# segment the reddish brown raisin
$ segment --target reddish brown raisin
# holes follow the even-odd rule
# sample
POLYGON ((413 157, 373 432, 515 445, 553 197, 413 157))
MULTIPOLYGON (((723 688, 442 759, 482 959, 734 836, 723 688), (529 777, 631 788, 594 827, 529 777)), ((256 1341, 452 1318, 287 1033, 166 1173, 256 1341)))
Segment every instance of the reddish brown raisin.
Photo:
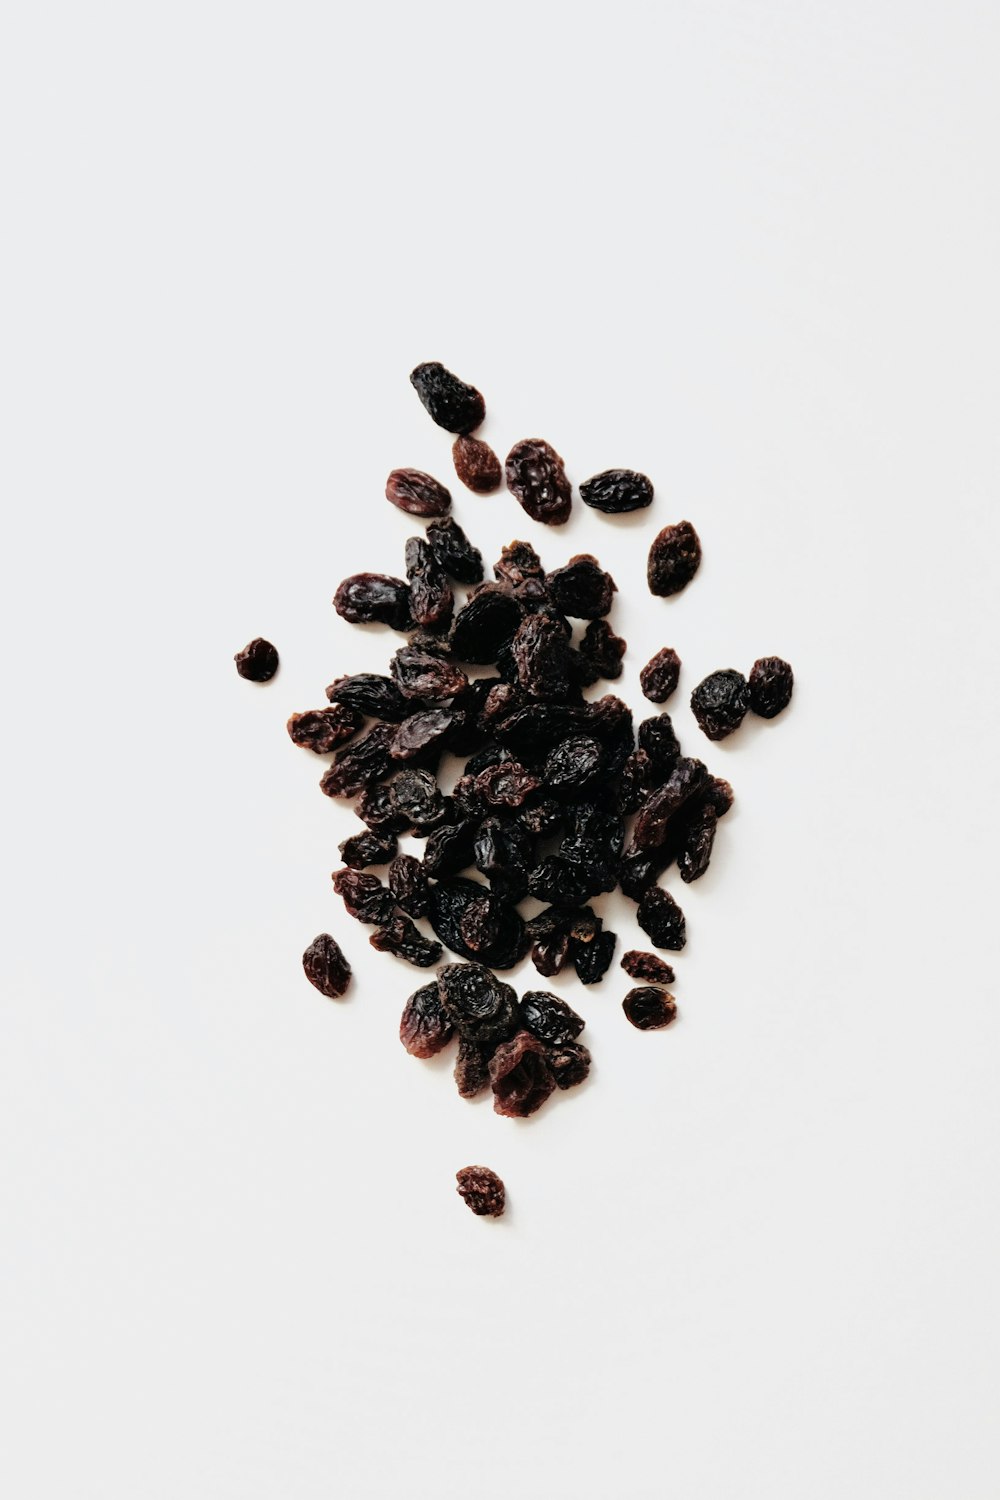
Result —
POLYGON ((418 859, 406 854, 398 854, 391 862, 388 869, 388 880, 389 888, 397 905, 411 916, 418 917, 425 915, 428 909, 429 891, 427 875, 418 859))
POLYGON ((330 752, 339 744, 351 738, 362 726, 363 716, 347 705, 339 703, 328 709, 293 714, 287 721, 287 731, 293 743, 321 754, 330 752))
POLYGON ((256 638, 234 656, 238 675, 246 680, 263 683, 271 679, 278 669, 279 657, 276 648, 268 641, 262 638, 256 638))
POLYGON ((673 968, 655 954, 637 950, 628 950, 621 959, 621 967, 632 978, 655 984, 671 984, 675 982, 675 974, 673 968))
POLYGON ((483 565, 481 552, 472 545, 465 533, 450 516, 431 522, 427 528, 427 541, 442 568, 449 577, 466 584, 475 584, 483 579, 483 565))
POLYGON ((678 684, 681 665, 680 658, 672 648, 666 647, 655 654, 640 672, 640 685, 645 698, 654 703, 661 703, 667 700, 675 690, 678 684))
POLYGON ((459 1094, 464 1098, 475 1098, 489 1083, 489 1062, 490 1052, 476 1043, 464 1037, 460 1037, 453 1074, 459 1094))
POLYGON ((405 567, 410 589, 410 607, 413 619, 420 625, 432 629, 439 629, 447 626, 452 617, 454 600, 452 591, 444 572, 427 541, 421 538, 409 538, 405 547, 405 567))
POLYGON ((478 439, 467 436, 459 436, 454 443, 452 452, 455 469, 458 477, 464 485, 472 491, 481 494, 490 493, 498 488, 502 479, 502 469, 498 458, 489 445, 478 439))
POLYGON ((418 967, 430 967, 437 963, 442 955, 442 946, 439 942, 428 939, 421 933, 410 918, 397 912, 384 927, 380 927, 369 937, 369 942, 377 951, 390 953, 418 967))
POLYGON ((562 1090, 577 1086, 585 1080, 589 1073, 591 1065, 591 1054, 584 1045, 576 1041, 568 1041, 557 1046, 550 1047, 547 1053, 547 1062, 557 1087, 562 1090))
POLYGON ((363 869, 373 866, 386 865, 391 861, 396 853, 397 841, 392 833, 367 831, 351 836, 340 843, 339 849, 345 865, 353 869, 363 869))
POLYGON ((505 1209, 505 1187, 501 1179, 489 1168, 474 1165, 463 1168, 456 1173, 457 1191, 475 1215, 496 1217, 502 1215, 505 1209))
POLYGON ((408 468, 392 470, 386 481, 385 495, 390 502, 406 513, 423 517, 438 517, 447 513, 451 505, 450 492, 436 479, 422 471, 408 468))
POLYGON ((701 560, 701 548, 699 539, 691 523, 685 520, 662 529, 652 543, 649 554, 647 572, 648 587, 652 594, 663 597, 671 596, 681 591, 693 579, 701 560))
POLYGON ((342 898, 349 915, 361 922, 376 926, 390 921, 394 911, 394 904, 391 894, 376 877, 347 867, 333 873, 331 878, 335 892, 342 898))
POLYGON ((485 415, 485 402, 480 392, 457 377, 439 362, 426 362, 417 366, 410 375, 410 380, 422 403, 434 422, 451 433, 468 434, 481 424, 485 415))
POLYGON ((622 675, 622 659, 627 648, 627 642, 614 632, 604 619, 595 619, 588 624, 580 643, 579 652, 586 669, 585 676, 592 682, 602 678, 615 681, 622 675))
POLYGON ((399 1030, 400 1040, 405 1049, 410 1055, 423 1059, 430 1058, 443 1050, 454 1034, 454 1028, 441 1006, 436 981, 420 987, 406 1002, 401 1017, 399 1030))
POLYGON ((629 991, 622 1002, 625 1015, 632 1025, 642 1030, 661 1029, 669 1025, 676 1017, 677 1007, 673 996, 661 989, 650 987, 639 987, 629 991))
POLYGON ((794 681, 792 667, 779 657, 767 657, 756 660, 749 676, 749 707, 756 715, 769 719, 774 718, 786 708, 791 699, 794 681))
POLYGON ((333 603, 338 614, 351 623, 382 623, 403 631, 412 625, 409 607, 409 586, 400 579, 386 575, 371 573, 360 573, 347 578, 338 586, 333 603))
POLYGON ((650 939, 655 947, 676 951, 682 950, 686 943, 685 919, 683 913, 669 893, 657 886, 652 886, 644 892, 638 906, 637 917, 638 924, 650 939))
POLYGON ((339 998, 346 992, 351 980, 351 967, 335 939, 328 934, 321 934, 314 939, 302 956, 303 968, 307 978, 321 993, 330 998, 339 998))
POLYGON ((540 439, 528 439, 517 443, 508 454, 505 468, 508 487, 530 518, 545 524, 558 525, 567 522, 571 509, 571 484, 566 475, 562 459, 548 443, 540 439))
POLYGON ((494 1109, 496 1113, 513 1118, 525 1118, 536 1112, 556 1088, 555 1078, 548 1065, 546 1045, 523 1029, 513 1039, 498 1046, 490 1062, 490 1074, 494 1096, 494 1109))

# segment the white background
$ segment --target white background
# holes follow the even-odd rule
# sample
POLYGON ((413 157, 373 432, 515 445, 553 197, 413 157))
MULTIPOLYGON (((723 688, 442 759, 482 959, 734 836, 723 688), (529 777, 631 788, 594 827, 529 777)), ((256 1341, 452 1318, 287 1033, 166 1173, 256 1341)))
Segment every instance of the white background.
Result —
MULTIPOLYGON (((3 1492, 19 1500, 317 1500, 321 1497, 676 1497, 680 1500, 990 1500, 997 1495, 997 802, 998 15, 988 3, 672 3, 656 6, 13 5, 0 49, 3 177, 4 852, 9 864, 0 1054, 3 1492), (654 510, 620 524, 580 508, 562 532, 535 527, 506 493, 480 500, 455 487, 457 515, 491 560, 513 535, 529 536, 552 566, 577 549, 597 551, 621 586, 613 622, 630 641, 622 690, 638 711, 637 668, 667 642, 684 658, 676 727, 737 789, 709 877, 683 894, 691 938, 678 964, 679 1024, 644 1036, 623 1021, 621 971, 590 992, 565 975, 554 985, 587 1015, 593 1080, 521 1126, 456 1097, 446 1063, 418 1064, 395 1038, 400 1002, 421 976, 371 950, 328 886, 351 815, 316 790, 322 763, 288 743, 283 722, 342 671, 382 667, 395 638, 348 628, 329 605, 337 581, 356 568, 398 569, 410 523, 380 498, 387 469, 407 463, 449 478, 448 439, 425 416, 406 379, 421 359, 442 359, 485 391, 494 446, 541 434, 558 446, 574 479, 623 463, 654 476, 654 510), (794 662, 798 688, 789 714, 711 748, 693 725, 686 696, 703 673, 773 651, 794 662), (652 530, 684 515, 701 531, 706 560, 694 585, 674 602, 650 599, 642 575, 652 530), (340 937, 357 971, 349 1000, 327 1003, 303 981, 299 953, 323 929, 340 937), (488 1161, 510 1188, 506 1220, 476 1221, 453 1192, 456 1167, 488 1161), (278 643, 281 674, 264 689, 237 679, 232 653, 258 633, 278 643)), ((640 940, 630 905, 607 902, 622 950, 640 940)))

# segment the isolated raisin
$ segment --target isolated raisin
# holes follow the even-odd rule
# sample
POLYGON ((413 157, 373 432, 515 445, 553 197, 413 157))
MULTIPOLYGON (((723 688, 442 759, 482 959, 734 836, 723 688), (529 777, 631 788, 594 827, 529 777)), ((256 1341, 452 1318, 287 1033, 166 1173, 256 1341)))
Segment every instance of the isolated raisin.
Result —
POLYGON ((362 714, 393 722, 399 722, 412 712, 412 705, 404 699, 397 686, 389 677, 377 674, 362 673, 338 678, 326 688, 326 696, 331 703, 340 703, 362 714))
POLYGON ((410 606, 412 617, 420 625, 433 630, 449 624, 453 613, 454 597, 446 576, 429 544, 423 538, 409 538, 405 547, 405 569, 410 588, 410 606))
POLYGON ((655 954, 637 950, 628 950, 621 959, 621 967, 632 978, 656 984, 671 984, 675 982, 675 974, 673 968, 655 954))
POLYGON ((293 743, 321 754, 330 752, 339 744, 349 739, 361 728, 363 721, 362 715, 346 705, 338 704, 328 709, 293 714, 287 721, 287 731, 293 743))
POLYGON ((689 521, 684 520, 661 530, 652 543, 648 557, 647 576, 649 591, 656 596, 667 597, 680 592, 691 580, 697 571, 701 560, 701 546, 696 531, 689 521))
POLYGON ((246 680, 262 683, 271 679, 278 669, 279 657, 276 648, 264 638, 255 638, 234 656, 238 675, 246 680))
POLYGON ((400 1040, 404 1048, 411 1055, 425 1060, 442 1051, 454 1035, 454 1028, 441 1006, 437 983, 432 982, 419 988, 407 1000, 402 1013, 399 1030, 400 1040))
POLYGON ((362 790, 368 783, 385 775, 391 764, 390 750, 395 734, 395 725, 379 723, 358 740, 338 751, 331 766, 321 779, 320 787, 327 796, 351 796, 362 790))
POLYGON ((409 607, 409 589, 406 583, 392 576, 373 573, 361 573, 345 578, 338 587, 334 597, 334 606, 338 614, 350 623, 382 623, 398 630, 406 630, 412 623, 409 607))
POLYGON ((556 995, 542 991, 527 991, 521 998, 518 1008, 521 1027, 529 1031, 542 1041, 551 1045, 559 1045, 575 1039, 584 1028, 585 1022, 566 1002, 556 995))
POLYGON ((385 492, 387 500, 406 513, 422 517, 438 517, 447 513, 451 505, 450 492, 440 482, 430 475, 413 468, 400 468, 392 471, 387 478, 385 492))
POLYGON ((588 985, 600 982, 612 962, 617 941, 617 935, 609 930, 601 930, 588 943, 571 939, 570 952, 580 983, 588 985))
POLYGON ((756 715, 769 719, 774 718, 787 707, 792 695, 794 680, 792 668, 786 661, 777 657, 759 658, 753 665, 749 678, 749 707, 756 715))
POLYGON ((548 1065, 545 1045, 526 1030, 520 1030, 512 1040, 499 1044, 491 1059, 489 1067, 496 1114, 514 1118, 525 1118, 537 1111, 556 1088, 555 1078, 548 1065))
POLYGON ((467 584, 475 584, 483 579, 483 565, 481 552, 472 545, 462 528, 450 516, 430 522, 427 528, 426 539, 443 571, 457 581, 467 584))
POLYGON ((382 833, 369 830, 350 837, 340 843, 339 848, 344 864, 353 869, 361 869, 388 864, 396 854, 397 844, 395 836, 390 833, 382 833))
POLYGON ((591 1065, 591 1055, 586 1046, 576 1041, 568 1041, 557 1046, 550 1047, 546 1054, 546 1061, 558 1089, 563 1090, 577 1086, 585 1080, 589 1073, 591 1065))
POLYGON ((468 434, 481 424, 485 416, 485 402, 479 391, 462 381, 438 362, 425 362, 415 367, 409 378, 423 405, 436 424, 454 434, 468 434))
POLYGON ((479 664, 495 662, 500 649, 514 634, 521 619, 521 611, 515 599, 499 584, 484 583, 476 589, 455 616, 449 639, 452 652, 457 660, 479 664))
POLYGON ((464 1098, 475 1098, 489 1083, 489 1060, 492 1050, 482 1047, 477 1043, 460 1036, 453 1074, 459 1094, 464 1098))
POLYGON ((653 498, 653 484, 644 474, 628 469, 609 469, 580 484, 580 497, 588 506, 608 514, 617 514, 629 512, 649 506, 653 498))
POLYGON ((626 642, 614 632, 604 619, 594 619, 587 626, 579 645, 579 653, 587 669, 588 685, 601 678, 615 680, 622 675, 622 659, 626 650, 626 642))
POLYGON ((677 1007, 673 996, 661 989, 650 987, 640 987, 629 990, 622 1003, 623 1011, 632 1025, 641 1030, 661 1029, 669 1025, 676 1017, 677 1007))
POLYGON ((666 647, 658 651, 642 669, 640 673, 640 685, 645 698, 654 703, 661 703, 667 700, 675 690, 678 684, 681 665, 680 658, 672 648, 666 647))
POLYGON ((332 873, 332 881, 335 892, 342 898, 348 914, 357 920, 370 925, 382 925, 390 920, 394 911, 394 903, 391 895, 378 878, 350 868, 345 868, 332 873))
POLYGON ((384 927, 379 927, 369 938, 370 945, 378 951, 390 953, 418 967, 431 967, 439 961, 442 955, 441 943, 425 938, 410 918, 401 913, 396 913, 384 927))
POLYGON ((387 876, 390 891, 397 905, 411 916, 419 917, 427 913, 429 898, 429 886, 426 872, 419 860, 409 854, 398 854, 390 863, 387 876))
POLYGON ((479 494, 491 493, 500 486, 502 479, 502 469, 498 458, 489 445, 481 440, 467 436, 458 436, 453 444, 452 453, 456 473, 461 482, 472 491, 479 494))
POLYGON ((683 912, 669 893, 657 886, 653 886, 644 892, 637 911, 637 923, 647 935, 655 947, 675 951, 683 950, 686 940, 685 921, 683 912))
POLYGON ((562 459, 550 444, 540 439, 526 439, 514 445, 507 457, 505 468, 507 486, 532 520, 546 524, 559 525, 568 521, 571 509, 571 485, 566 475, 562 459))
POLYGON ((456 1172, 457 1191, 474 1214, 481 1216, 500 1217, 505 1211, 505 1184, 491 1169, 480 1166, 468 1166, 456 1172))
POLYGON ((709 739, 715 741, 722 740, 739 728, 749 708, 750 698, 748 683, 742 674, 734 669, 723 669, 710 674, 692 691, 691 708, 697 723, 709 739))
POLYGON ((606 615, 611 609, 616 585, 611 575, 601 568, 596 558, 589 554, 579 554, 572 557, 567 565, 548 574, 546 580, 548 592, 555 606, 565 614, 577 618, 592 620, 606 615))
POLYGON ((446 964, 438 971, 438 987, 443 1009, 462 1036, 481 1045, 498 1042, 512 1035, 517 1025, 516 995, 511 986, 501 981, 483 964, 472 962, 446 964))
POLYGON ((302 956, 303 969, 308 979, 321 993, 330 998, 339 998, 345 993, 350 983, 352 971, 350 965, 336 940, 328 934, 321 934, 314 939, 302 956))

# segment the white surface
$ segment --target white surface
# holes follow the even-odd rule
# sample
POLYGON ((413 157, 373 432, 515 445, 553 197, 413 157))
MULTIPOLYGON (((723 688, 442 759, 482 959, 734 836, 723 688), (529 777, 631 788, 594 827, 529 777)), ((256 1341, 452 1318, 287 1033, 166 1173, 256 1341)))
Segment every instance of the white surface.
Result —
MULTIPOLYGON (((997 1495, 996 735, 998 19, 981 4, 716 4, 605 9, 194 5, 21 6, 5 20, 4 414, 7 936, 0 1045, 0 1124, 4 1147, 2 1489, 17 1500, 317 1500, 321 1497, 679 1497, 683 1500, 990 1500, 997 1495), (512 535, 530 536, 550 564, 592 548, 618 577, 630 701, 651 650, 672 642, 685 660, 676 726, 738 790, 709 877, 682 896, 692 938, 678 965, 679 1025, 646 1037, 623 1022, 621 974, 595 991, 557 984, 587 1015, 594 1079, 521 1128, 455 1096, 447 1067, 407 1059, 395 1038, 401 999, 420 977, 371 951, 328 887, 351 816, 316 791, 321 764, 289 745, 282 725, 338 672, 382 665, 392 640, 338 622, 328 601, 346 572, 397 567, 410 524, 379 498, 388 468, 412 463, 449 478, 448 440, 422 413, 406 375, 423 358, 440 358, 482 387, 494 446, 539 433, 557 444, 576 482, 605 465, 633 464, 655 477, 655 510, 619 526, 581 508, 563 532, 535 528, 508 497, 455 494, 456 513, 491 559, 512 535), (775 650, 793 660, 798 686, 790 714, 708 750, 685 701, 703 672, 775 650), (706 555, 697 583, 673 603, 650 600, 641 573, 653 528, 683 515, 697 523, 706 555), (358 973, 349 1001, 327 1004, 301 978, 300 950, 325 928, 341 937, 358 973), (498 1225, 473 1220, 452 1191, 455 1169, 489 1161, 507 1178, 512 1210, 498 1225), (237 679, 231 654, 258 632, 279 645, 281 675, 263 690, 237 679)), ((615 909, 622 950, 640 935, 615 909)))

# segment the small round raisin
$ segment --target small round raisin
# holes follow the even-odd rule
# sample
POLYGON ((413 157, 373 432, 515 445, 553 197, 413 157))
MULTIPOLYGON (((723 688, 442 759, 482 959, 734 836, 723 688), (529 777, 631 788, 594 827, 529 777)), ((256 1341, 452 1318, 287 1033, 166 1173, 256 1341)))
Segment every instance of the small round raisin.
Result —
POLYGON ((681 661, 675 650, 667 646, 656 653, 642 669, 640 673, 640 684, 642 692, 649 701, 659 704, 665 702, 675 690, 679 680, 681 661))
POLYGON ((630 512, 649 506, 653 498, 653 484, 643 473, 626 469, 612 469, 598 474, 580 485, 580 495, 585 504, 607 514, 617 514, 630 512))
POLYGON ((647 579, 650 592, 656 596, 669 597, 679 592, 691 581, 698 569, 701 559, 701 545, 696 532, 690 522, 683 520, 660 531, 652 543, 648 558, 647 579))
POLYGON ((234 656, 238 675, 247 680, 263 683, 273 678, 278 668, 279 658, 276 648, 268 641, 262 638, 256 638, 234 656))
POLYGON ((767 657, 756 660, 749 676, 749 705, 752 712, 767 719, 774 718, 787 707, 792 695, 794 679, 791 666, 779 657, 767 657))
POLYGON ((441 517, 451 508, 451 493, 438 481, 428 474, 415 469, 404 468, 393 470, 387 478, 385 493, 387 499, 401 510, 409 514, 424 517, 441 517))
POLYGON ((720 741, 738 729, 746 715, 750 702, 748 682, 741 673, 733 669, 723 669, 710 674, 693 690, 691 697, 691 709, 698 724, 710 740, 720 741))
POLYGON ((675 1019, 677 1012, 676 1003, 672 995, 665 991, 654 987, 639 987, 629 991, 622 1004, 625 1015, 632 1025, 641 1030, 661 1029, 667 1026, 675 1019))
POLYGON ((461 482, 474 493, 484 494, 496 491, 502 480, 502 469, 498 457, 488 445, 481 440, 467 436, 459 436, 453 445, 452 454, 456 473, 461 482))
POLYGON ((481 1216, 499 1217, 505 1210, 505 1189, 503 1181, 491 1169, 480 1166, 468 1166, 456 1172, 457 1191, 474 1214, 481 1216))
POLYGON ((314 939, 302 956, 303 969, 311 984, 329 998, 339 998, 346 992, 351 980, 351 967, 335 939, 328 934, 321 934, 314 939))

